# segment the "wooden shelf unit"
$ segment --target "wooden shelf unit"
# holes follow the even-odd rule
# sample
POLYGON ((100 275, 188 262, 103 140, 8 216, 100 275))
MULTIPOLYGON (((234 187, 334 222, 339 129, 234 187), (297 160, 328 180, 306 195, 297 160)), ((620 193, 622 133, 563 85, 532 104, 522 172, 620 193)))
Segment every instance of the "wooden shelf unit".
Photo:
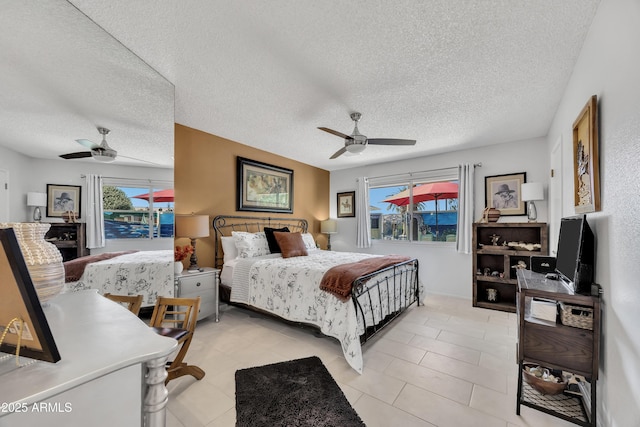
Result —
POLYGON ((560 281, 546 279, 544 274, 522 269, 518 274, 518 337, 517 356, 519 367, 517 401, 517 414, 520 415, 520 406, 525 405, 582 426, 596 426, 596 384, 599 366, 600 330, 600 300, 598 287, 594 290, 595 295, 586 295, 576 294, 568 287, 560 281), (582 395, 571 394, 566 391, 562 395, 546 396, 539 393, 524 382, 522 370, 525 363, 531 363, 568 374, 580 375, 586 379, 581 390, 582 395), (530 305, 533 298, 584 307, 592 310, 592 330, 562 324, 562 316, 558 315, 555 321, 537 319, 531 315, 530 305))
POLYGON ((472 270, 473 280, 473 306, 510 312, 516 312, 516 302, 517 286, 516 269, 512 267, 517 265, 519 261, 524 261, 529 269, 531 255, 547 256, 548 252, 548 232, 546 223, 535 223, 473 223, 473 266, 472 270), (533 251, 513 249, 503 246, 503 242, 520 242, 540 244, 541 248, 533 251), (489 301, 486 289, 495 289, 497 293, 497 301, 489 301), (496 246, 492 244, 492 235, 500 236, 496 246), (494 271, 502 274, 502 277, 490 275, 494 271), (485 269, 489 269, 490 274, 484 275, 485 269))
POLYGON ((45 236, 45 240, 55 245, 60 251, 65 262, 83 256, 89 255, 89 251, 86 247, 86 223, 50 223, 51 227, 45 236))

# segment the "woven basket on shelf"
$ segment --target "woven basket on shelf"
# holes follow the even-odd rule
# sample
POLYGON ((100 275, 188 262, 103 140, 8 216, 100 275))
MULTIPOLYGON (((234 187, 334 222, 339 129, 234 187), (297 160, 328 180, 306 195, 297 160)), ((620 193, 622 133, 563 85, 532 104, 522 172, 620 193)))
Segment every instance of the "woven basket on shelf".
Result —
POLYGON ((589 330, 593 330, 593 309, 589 307, 571 305, 563 303, 560 304, 561 322, 563 325, 575 327, 589 330))

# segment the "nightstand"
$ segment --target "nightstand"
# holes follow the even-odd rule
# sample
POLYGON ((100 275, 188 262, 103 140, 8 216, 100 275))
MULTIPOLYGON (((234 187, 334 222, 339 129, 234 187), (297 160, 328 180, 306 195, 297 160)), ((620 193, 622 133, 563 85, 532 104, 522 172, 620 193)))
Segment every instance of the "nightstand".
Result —
POLYGON ((215 321, 219 322, 219 297, 218 293, 219 275, 220 269, 205 267, 201 271, 190 273, 185 270, 182 273, 175 276, 175 282, 176 286, 175 293, 176 297, 190 298, 201 297, 200 310, 198 316, 198 320, 202 319, 215 314, 215 321))

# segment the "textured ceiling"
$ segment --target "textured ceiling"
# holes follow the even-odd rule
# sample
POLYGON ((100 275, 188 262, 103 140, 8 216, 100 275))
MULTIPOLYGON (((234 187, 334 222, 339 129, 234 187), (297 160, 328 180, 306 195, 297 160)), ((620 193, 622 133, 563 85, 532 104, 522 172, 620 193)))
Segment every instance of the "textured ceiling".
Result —
MULTIPOLYGON (((598 4, 598 0, 539 0, 519 3, 509 0, 372 1, 356 0, 345 1, 275 0, 270 1, 170 0, 72 0, 73 4, 175 85, 175 122, 329 170, 543 136, 547 132, 598 4), (321 125, 349 134, 354 128, 348 114, 354 110, 363 113, 359 128, 367 137, 417 139, 416 147, 369 146, 362 155, 328 158, 344 144, 342 139, 316 129, 321 125)), ((84 29, 67 27, 68 34, 84 38, 84 29)), ((118 148, 114 132, 112 145, 118 148)))

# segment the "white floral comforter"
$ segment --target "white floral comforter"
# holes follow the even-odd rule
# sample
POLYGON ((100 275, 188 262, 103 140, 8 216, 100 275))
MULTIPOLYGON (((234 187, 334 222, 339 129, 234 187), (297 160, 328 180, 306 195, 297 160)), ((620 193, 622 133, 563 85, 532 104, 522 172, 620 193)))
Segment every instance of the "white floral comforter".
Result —
POLYGON ((83 274, 79 281, 66 284, 66 291, 74 291, 86 289, 96 289, 102 294, 106 293, 143 295, 143 306, 153 306, 158 296, 174 296, 174 259, 173 250, 161 250, 157 251, 140 251, 93 263, 87 265, 83 274))
MULTIPOLYGON (((356 317, 356 311, 353 301, 342 302, 336 296, 320 289, 319 284, 325 272, 335 265, 354 262, 377 255, 316 250, 310 252, 308 256, 295 257, 283 259, 280 254, 239 260, 233 269, 233 284, 230 297, 231 301, 248 304, 277 315, 288 320, 310 324, 318 326, 325 335, 337 338, 340 342, 346 360, 357 372, 362 373, 363 367, 362 352, 359 337, 364 331, 361 319, 356 317)), ((377 309, 381 303, 387 315, 387 296, 383 294, 382 303, 374 298, 372 305, 377 309)), ((366 315, 371 316, 371 307, 367 306, 362 308, 366 315)), ((378 297, 377 291, 371 296, 378 297)), ((376 314, 376 323, 380 320, 376 314)))

